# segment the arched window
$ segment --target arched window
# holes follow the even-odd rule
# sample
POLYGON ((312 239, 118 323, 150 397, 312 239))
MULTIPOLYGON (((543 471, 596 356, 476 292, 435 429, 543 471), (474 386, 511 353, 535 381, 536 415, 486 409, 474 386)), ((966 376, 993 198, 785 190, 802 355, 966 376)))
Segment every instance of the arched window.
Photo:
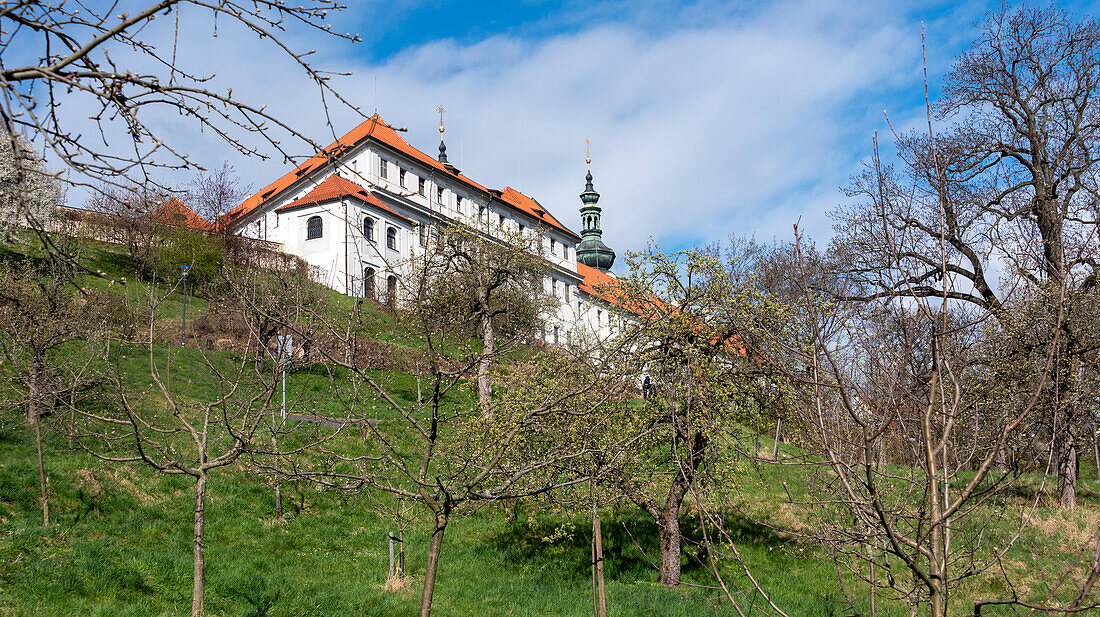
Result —
POLYGON ((386 240, 387 248, 393 250, 397 250, 397 230, 390 226, 387 230, 387 236, 386 240))
POLYGON ((398 286, 398 280, 396 276, 391 274, 387 278, 387 283, 386 302, 392 305, 396 302, 396 298, 398 286))
POLYGON ((372 300, 376 298, 376 270, 372 267, 367 267, 364 271, 364 296, 372 300))
POLYGON ((373 218, 365 217, 363 223, 363 233, 365 238, 370 241, 375 241, 375 222, 373 218))
POLYGON ((323 234, 323 224, 321 216, 311 216, 307 221, 307 231, 306 238, 307 240, 321 238, 323 234))

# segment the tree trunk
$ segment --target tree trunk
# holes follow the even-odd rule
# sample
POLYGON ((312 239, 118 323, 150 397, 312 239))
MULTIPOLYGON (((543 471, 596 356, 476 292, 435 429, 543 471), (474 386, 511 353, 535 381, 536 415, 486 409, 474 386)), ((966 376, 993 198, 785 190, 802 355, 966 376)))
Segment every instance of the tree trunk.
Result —
MULTIPOLYGON (((280 467, 276 434, 277 427, 274 415, 272 415, 272 435, 271 439, 272 451, 274 454, 274 470, 275 468, 274 481, 275 513, 276 521, 282 521, 283 516, 282 511, 280 467)), ((284 391, 284 399, 285 397, 285 389, 284 391)))
POLYGON ((681 570, 681 539, 678 515, 681 498, 673 498, 671 494, 658 524, 660 561, 658 583, 671 589, 676 587, 680 584, 681 570))
POLYGON ((193 554, 194 569, 193 594, 191 617, 202 617, 204 609, 203 603, 204 595, 204 537, 206 484, 207 478, 206 471, 201 471, 196 483, 195 494, 194 519, 193 554))
POLYGON ((47 481, 44 466, 40 423, 40 419, 36 410, 33 422, 35 436, 37 460, 40 484, 40 499, 43 517, 43 523, 44 527, 49 527, 49 502, 48 504, 47 481))
POLYGON ((1100 482, 1100 434, 1098 434, 1097 427, 1093 427, 1092 441, 1094 458, 1094 462, 1096 469, 1096 473, 1097 481, 1100 482))
POLYGON ((477 376, 477 384, 478 400, 483 410, 487 408, 492 396, 492 390, 489 380, 489 376, 495 345, 494 335, 491 318, 486 312, 480 318, 480 327, 483 345, 483 351, 478 363, 477 376))
POLYGON ((606 617, 606 605, 604 576, 601 523, 599 518, 594 518, 593 525, 596 576, 597 594, 597 606, 598 610, 597 617, 606 617))
POLYGON ((441 552, 444 533, 448 520, 445 514, 437 515, 430 543, 420 606, 419 617, 430 617, 431 605, 441 552))
POLYGON ((1055 458, 1057 466, 1057 504, 1064 507, 1074 507, 1076 503, 1077 462, 1077 453, 1075 440, 1071 430, 1067 427, 1063 427, 1055 437, 1055 458))
POLYGON ((35 350, 32 361, 28 391, 28 421, 34 430, 37 462, 40 482, 40 503, 42 510, 44 527, 49 527, 49 519, 48 490, 44 464, 41 431, 41 400, 43 391, 42 378, 44 371, 44 359, 40 350, 35 350))

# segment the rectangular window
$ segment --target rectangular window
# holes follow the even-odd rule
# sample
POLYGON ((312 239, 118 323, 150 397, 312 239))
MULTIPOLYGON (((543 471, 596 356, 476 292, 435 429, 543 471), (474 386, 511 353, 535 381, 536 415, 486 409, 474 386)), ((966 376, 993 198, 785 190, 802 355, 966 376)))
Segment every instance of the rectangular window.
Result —
POLYGON ((456 195, 456 210, 460 215, 462 212, 462 208, 463 200, 462 196, 458 195, 456 195))
POLYGON ((427 224, 421 224, 419 231, 419 240, 420 246, 425 247, 428 245, 428 240, 429 236, 427 224))
POLYGON ((478 216, 479 220, 484 220, 485 216, 485 206, 479 206, 478 211, 478 216))
POLYGON ((384 179, 388 178, 388 162, 384 158, 380 158, 379 163, 379 174, 380 178, 384 179))
POLYGON ((525 227, 523 224, 519 224, 518 230, 519 228, 519 233, 521 234, 525 231, 525 227))
POLYGON ((444 196, 444 189, 441 187, 437 187, 437 203, 442 205, 443 204, 444 196))
POLYGON ((564 298, 566 302, 570 302, 570 286, 566 283, 564 286, 564 298))
POLYGON ((400 168, 399 173, 399 184, 401 188, 406 188, 406 170, 400 168))
POLYGON ((556 239, 552 238, 550 240, 550 251, 551 255, 556 255, 557 251, 556 244, 557 246, 556 239))
POLYGON ((505 218, 503 214, 500 214, 498 215, 499 219, 499 225, 502 226, 503 226, 505 222, 505 218))
POLYGON ((418 193, 421 197, 426 195, 426 182, 425 178, 418 178, 418 193))

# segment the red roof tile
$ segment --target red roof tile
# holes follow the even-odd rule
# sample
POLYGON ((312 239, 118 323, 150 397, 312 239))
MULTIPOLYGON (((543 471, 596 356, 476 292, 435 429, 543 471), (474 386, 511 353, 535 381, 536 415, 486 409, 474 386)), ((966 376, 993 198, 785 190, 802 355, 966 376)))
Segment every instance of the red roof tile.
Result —
POLYGON ((214 230, 214 225, 198 214, 177 198, 171 197, 167 202, 148 214, 148 218, 162 223, 190 228, 202 231, 210 231, 214 230))
POLYGON ((508 205, 535 217, 579 240, 579 236, 564 226, 533 199, 509 187, 502 191, 490 190, 462 174, 454 166, 442 164, 435 158, 410 145, 389 125, 377 113, 314 156, 246 200, 219 220, 220 224, 231 223, 244 217, 269 200, 273 199, 302 177, 318 169, 328 161, 330 156, 334 156, 367 139, 372 139, 390 147, 442 174, 460 181, 484 196, 495 195, 508 205))
POLYGON ((576 240, 580 240, 579 236, 564 226, 534 199, 510 187, 507 187, 498 195, 501 200, 515 208, 530 215, 552 227, 564 232, 576 240))
POLYGON ((398 218, 412 223, 411 220, 397 213, 387 206, 365 188, 340 176, 333 174, 324 180, 308 193, 302 197, 286 205, 277 208, 275 212, 281 212, 303 206, 336 200, 345 197, 352 197, 385 211, 398 218))
POLYGON ((460 181, 477 191, 487 195, 489 190, 458 172, 453 166, 447 166, 409 144, 389 125, 377 113, 348 133, 288 173, 247 199, 224 217, 225 222, 233 222, 245 216, 267 201, 275 197, 303 176, 316 170, 328 161, 330 156, 334 156, 367 139, 371 139, 384 144, 443 174, 460 181))

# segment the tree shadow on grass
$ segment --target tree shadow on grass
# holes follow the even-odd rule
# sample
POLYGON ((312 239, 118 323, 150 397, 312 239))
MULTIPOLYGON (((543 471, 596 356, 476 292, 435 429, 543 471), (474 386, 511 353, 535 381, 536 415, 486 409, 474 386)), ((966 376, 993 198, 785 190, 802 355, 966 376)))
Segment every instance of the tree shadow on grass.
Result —
MULTIPOLYGON (((578 517, 565 526, 561 519, 548 516, 536 516, 532 522, 517 521, 503 525, 487 539, 507 563, 532 565, 545 571, 552 571, 564 580, 587 580, 591 573, 591 553, 592 521, 586 517, 578 517)), ((605 576, 610 580, 629 582, 651 579, 656 582, 659 546, 657 525, 651 517, 636 511, 601 514, 601 529, 605 576)), ((697 516, 685 512, 681 517, 681 533, 683 537, 681 548, 682 577, 686 580, 707 580, 705 545, 697 516)), ((734 513, 727 513, 723 522, 727 533, 737 542, 776 547, 789 542, 774 530, 734 513)))

